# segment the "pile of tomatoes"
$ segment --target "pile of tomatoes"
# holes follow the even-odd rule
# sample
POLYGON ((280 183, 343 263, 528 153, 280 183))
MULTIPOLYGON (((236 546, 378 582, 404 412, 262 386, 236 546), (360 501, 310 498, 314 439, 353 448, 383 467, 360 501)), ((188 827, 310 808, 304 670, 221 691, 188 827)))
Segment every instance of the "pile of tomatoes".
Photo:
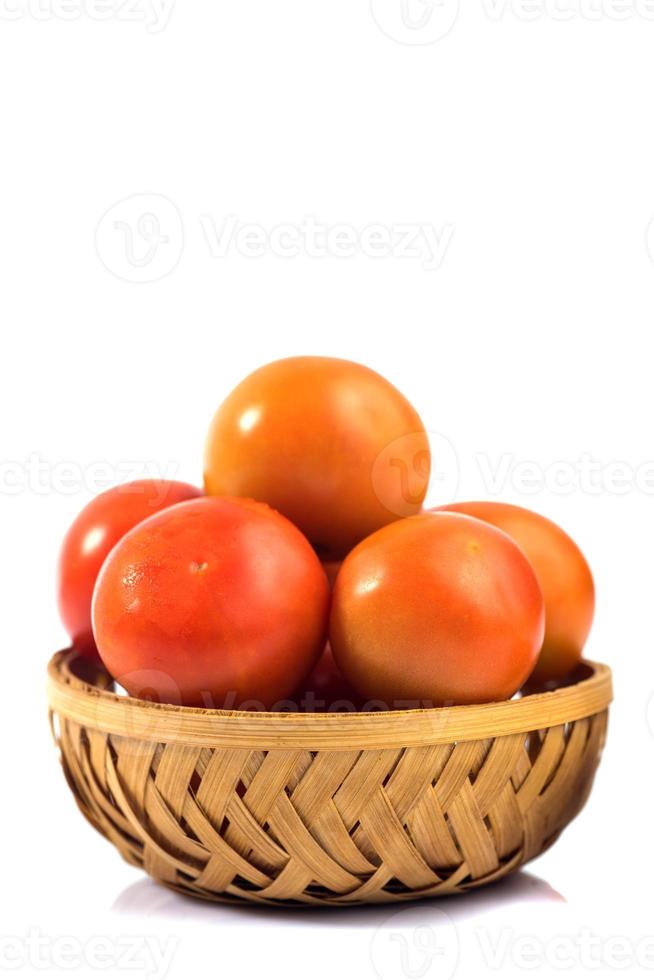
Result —
POLYGON ((67 533, 60 555, 58 593, 61 616, 76 649, 102 665, 130 695, 169 703, 239 709, 363 709, 474 703, 507 699, 525 685, 559 681, 575 669, 590 629, 594 610, 593 579, 580 549, 560 527, 530 510, 497 502, 457 503, 423 511, 430 467, 429 440, 416 410, 388 381, 364 366, 334 358, 298 357, 274 362, 252 373, 222 402, 210 426, 205 453, 204 490, 178 481, 140 480, 99 494, 80 514, 67 533))

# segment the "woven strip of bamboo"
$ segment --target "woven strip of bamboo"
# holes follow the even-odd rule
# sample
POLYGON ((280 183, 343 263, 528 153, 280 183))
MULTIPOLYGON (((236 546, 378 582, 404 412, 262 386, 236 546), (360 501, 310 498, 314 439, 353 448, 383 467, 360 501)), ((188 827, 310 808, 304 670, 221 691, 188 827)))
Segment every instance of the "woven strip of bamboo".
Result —
POLYGON ((49 665, 51 718, 67 779, 83 814, 132 863, 179 892, 215 901, 327 906, 398 901, 460 892, 501 878, 545 850, 582 807, 590 791, 604 741, 611 690, 610 670, 600 664, 585 664, 579 682, 555 691, 497 705, 353 715, 298 715, 234 713, 158 706, 123 698, 79 679, 73 652, 56 654, 49 665))
POLYGON ((440 744, 513 734, 578 720, 605 709, 612 698, 611 672, 605 665, 586 662, 589 676, 573 685, 509 701, 488 704, 384 712, 298 713, 231 711, 187 707, 138 701, 79 681, 71 670, 71 653, 64 651, 52 658, 48 673, 48 698, 52 709, 81 725, 109 733, 138 739, 199 746, 234 746, 267 749, 274 747, 337 748, 388 748, 440 744))

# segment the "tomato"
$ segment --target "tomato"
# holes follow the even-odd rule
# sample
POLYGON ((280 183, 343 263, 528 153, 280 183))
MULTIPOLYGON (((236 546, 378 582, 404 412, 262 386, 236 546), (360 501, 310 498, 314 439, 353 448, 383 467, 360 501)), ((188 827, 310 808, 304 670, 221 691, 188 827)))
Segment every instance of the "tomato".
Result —
POLYGON ((336 663, 350 683, 367 699, 380 699, 392 708, 399 701, 435 704, 497 701, 511 697, 532 672, 542 643, 544 624, 543 598, 534 571, 521 550, 507 535, 483 522, 459 514, 429 513, 396 522, 378 531, 355 548, 344 561, 335 584, 330 623, 330 639, 336 663))
POLYGON ((295 702, 302 710, 317 711, 328 711, 333 707, 339 710, 355 710, 361 706, 361 699, 358 694, 345 679, 335 662, 330 645, 327 644, 321 657, 309 676, 300 686, 293 696, 295 702))
MULTIPOLYGON (((358 694, 345 679, 335 662, 330 645, 327 643, 322 655, 310 674, 294 694, 292 699, 302 710, 317 711, 329 711, 336 704, 339 710, 356 710, 360 705, 361 699, 358 694)), ((323 561, 322 565, 331 590, 341 566, 342 561, 323 561)))
POLYGON ((59 611, 64 625, 75 647, 90 658, 97 657, 91 623, 91 603, 94 586, 102 564, 112 548, 128 531, 141 521, 164 508, 185 500, 201 495, 201 490, 183 482, 142 479, 115 487, 97 496, 79 514, 67 532, 59 554, 57 591, 59 611))
POLYGON ((127 534, 112 552, 100 572, 93 600, 93 626, 98 649, 107 669, 130 694, 166 702, 213 707, 272 707, 276 701, 289 697, 316 662, 325 644, 330 589, 317 556, 303 535, 288 520, 265 505, 246 500, 213 497, 185 502, 151 517, 127 534))
POLYGON ((292 520, 302 530, 322 557, 338 559, 373 531, 401 517, 418 513, 427 488, 430 464, 428 439, 418 414, 400 392, 373 370, 349 361, 324 357, 293 357, 263 366, 240 383, 220 406, 210 426, 205 451, 204 481, 207 493, 250 497, 265 501, 292 520))
POLYGON ((330 587, 333 588, 337 575, 341 565, 341 561, 323 561, 322 564, 330 587))
POLYGON ((539 658, 532 679, 537 682, 563 678, 572 670, 580 658, 593 621, 595 599, 593 577, 585 558, 576 544, 558 525, 533 511, 510 504, 494 502, 467 502, 454 504, 438 509, 463 513, 486 521, 510 535, 523 550, 533 566, 540 583, 545 603, 545 635, 539 658))

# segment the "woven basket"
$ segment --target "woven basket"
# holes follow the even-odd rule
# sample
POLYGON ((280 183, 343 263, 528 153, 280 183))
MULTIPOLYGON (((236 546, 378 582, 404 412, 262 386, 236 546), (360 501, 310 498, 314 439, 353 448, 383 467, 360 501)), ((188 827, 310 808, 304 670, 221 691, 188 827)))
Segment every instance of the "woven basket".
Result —
POLYGON ((84 815, 130 861, 173 889, 205 899, 273 905, 306 904, 317 906, 396 901, 460 892, 501 878, 544 851, 581 809, 589 793, 604 741, 612 678, 606 666, 583 662, 572 685, 498 704, 365 714, 278 714, 224 711, 157 705, 125 697, 82 679, 83 661, 71 650, 54 655, 49 666, 49 699, 53 726, 68 782, 84 815))

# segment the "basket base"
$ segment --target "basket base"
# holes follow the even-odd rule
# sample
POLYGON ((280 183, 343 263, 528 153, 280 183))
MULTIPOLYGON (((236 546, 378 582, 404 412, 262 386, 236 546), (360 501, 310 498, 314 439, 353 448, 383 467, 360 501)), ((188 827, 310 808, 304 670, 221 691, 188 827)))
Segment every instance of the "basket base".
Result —
MULTIPOLYGON (((83 814, 118 849, 124 859, 175 891, 201 900, 272 907, 350 907, 362 904, 385 904, 460 894, 501 879, 542 853, 580 811, 588 797, 604 743, 610 694, 605 668, 585 667, 592 677, 556 692, 499 707, 526 720, 525 730, 448 741, 436 722, 452 716, 417 712, 417 721, 434 720, 420 744, 382 747, 307 747, 274 734, 278 718, 260 721, 273 745, 243 744, 243 729, 237 727, 238 739, 224 743, 211 736, 212 712, 200 717, 209 741, 163 739, 158 725, 149 725, 150 738, 126 735, 132 714, 121 715, 119 732, 96 724, 96 700, 109 703, 111 720, 122 703, 66 673, 66 653, 51 662, 57 707, 52 711, 54 731, 67 779, 83 814), (569 720, 543 727, 543 716, 561 716, 566 709, 569 720), (583 716, 589 690, 593 710, 583 716)), ((158 723, 160 707, 128 702, 129 711, 158 723)), ((348 720, 365 731, 369 719, 348 720)), ((410 726, 415 715, 403 712, 400 718, 410 726)), ((230 720, 218 714, 220 724, 229 728, 230 720)), ((483 705, 473 714, 486 719, 483 705)))
MULTIPOLYGON (((384 905, 462 896, 473 890, 494 885, 508 878, 524 867, 524 862, 517 857, 514 861, 509 862, 496 872, 486 878, 462 883, 458 885, 449 885, 447 881, 435 889, 412 891, 400 890, 370 899, 365 902, 343 898, 336 899, 332 896, 322 898, 317 895, 303 895, 300 900, 268 900, 254 893, 245 895, 222 894, 203 892, 164 879, 152 878, 155 884, 184 897, 206 903, 246 906, 258 905, 259 907, 302 910, 309 910, 318 908, 345 909, 375 905, 384 905)), ((558 833, 548 844, 546 850, 559 837, 558 833)))

